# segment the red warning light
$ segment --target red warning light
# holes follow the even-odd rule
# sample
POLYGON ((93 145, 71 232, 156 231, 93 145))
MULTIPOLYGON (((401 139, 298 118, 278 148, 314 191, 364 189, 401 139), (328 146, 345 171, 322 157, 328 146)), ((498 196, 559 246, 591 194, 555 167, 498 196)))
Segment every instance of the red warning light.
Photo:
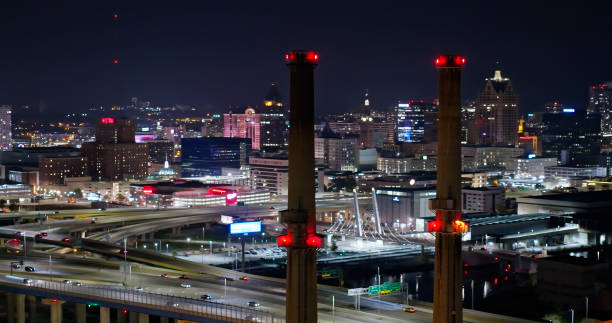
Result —
POLYGON ((455 232, 459 232, 463 233, 468 232, 468 226, 466 222, 459 220, 455 220, 453 225, 455 232))
POLYGON ((447 62, 446 56, 438 56, 440 57, 436 58, 435 63, 436 66, 445 66, 447 62))
POLYGON ((459 56, 455 56, 455 65, 460 66, 464 65, 466 61, 467 60, 463 57, 459 56))
POLYGON ((508 280, 508 276, 506 276, 508 275, 504 276, 504 280, 507 281, 508 280))
POLYGON ((315 235, 311 235, 313 236, 309 236, 306 240, 306 244, 308 247, 315 248, 321 248, 322 243, 322 239, 319 236, 315 235))
POLYGON ((116 19, 118 19, 119 16, 116 12, 114 15, 113 13, 113 18, 116 19))
POLYGON ((106 117, 105 118, 101 118, 100 121, 101 123, 106 124, 112 124, 116 121, 115 120, 114 118, 106 117))
POLYGON ((498 279, 499 278, 495 277, 493 283, 495 284, 493 285, 498 285, 498 279))
POLYGON ((441 231, 442 223, 440 220, 434 220, 436 221, 432 221, 428 222, 428 231, 431 232, 436 232, 441 231))
POLYGON ((306 60, 313 62, 317 62, 318 60, 318 54, 317 54, 312 51, 308 51, 305 56, 306 60))
POLYGON ((58 299, 54 298, 51 300, 51 302, 56 303, 58 302, 58 299))
POLYGON ((122 314, 127 315, 128 311, 127 309, 122 309, 122 312, 121 310, 122 314))
POLYGON ((277 238, 277 245, 280 247, 290 247, 292 244, 293 240, 291 236, 289 235, 282 235, 277 238))
POLYGON ((114 60, 113 58, 113 64, 118 64, 119 62, 119 60, 115 58, 114 60))

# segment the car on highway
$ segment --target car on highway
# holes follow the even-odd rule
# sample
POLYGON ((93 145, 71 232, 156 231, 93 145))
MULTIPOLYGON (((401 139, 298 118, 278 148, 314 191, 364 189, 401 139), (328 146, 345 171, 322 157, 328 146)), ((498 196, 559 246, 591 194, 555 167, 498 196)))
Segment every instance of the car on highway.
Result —
POLYGON ((33 281, 32 279, 26 278, 24 280, 23 278, 23 283, 27 285, 30 285, 33 281))
POLYGON ((179 279, 189 279, 189 276, 188 276, 184 274, 180 276, 179 275, 179 279))
POLYGON ((67 279, 66 279, 62 282, 65 284, 70 284, 73 282, 71 280, 67 279))
POLYGON ((413 313, 417 311, 416 310, 414 307, 405 307, 404 309, 403 307, 403 312, 413 313))
POLYGON ((48 236, 48 233, 46 232, 41 232, 40 234, 43 236, 48 236))
POLYGON ((164 278, 168 278, 169 277, 168 274, 161 274, 160 277, 164 278))
POLYGON ((191 288, 191 284, 183 282, 183 283, 180 284, 180 287, 185 288, 191 288))
POLYGON ((80 282, 74 282, 74 284, 72 285, 78 286, 82 286, 82 283, 80 282))
POLYGON ((259 307, 262 305, 258 302, 254 301, 250 301, 247 303, 249 307, 259 307))
POLYGON ((167 305, 168 306, 177 308, 175 307, 179 307, 179 304, 174 302, 168 302, 167 305))
POLYGON ((44 238, 44 235, 40 234, 38 234, 34 237, 36 237, 36 239, 40 239, 44 238))
POLYGON ((212 296, 208 295, 201 295, 200 299, 201 298, 203 300, 212 300, 213 298, 212 296))
POLYGON ((245 319, 246 321, 255 322, 262 322, 262 321, 259 317, 248 315, 250 316, 246 316, 245 319))
POLYGON ((243 276, 239 278, 241 279, 240 280, 246 281, 247 279, 248 281, 248 276, 243 276))
POLYGON ((143 291, 143 288, 139 286, 135 288, 137 289, 135 290, 139 291, 143 291))
POLYGON ((20 269, 22 267, 20 263, 12 263, 12 268, 15 269, 20 269))
POLYGON ((30 272, 35 272, 35 268, 31 266, 27 266, 23 269, 25 269, 25 271, 30 272))
POLYGON ((61 240, 66 243, 71 243, 72 241, 70 238, 66 237, 61 240))

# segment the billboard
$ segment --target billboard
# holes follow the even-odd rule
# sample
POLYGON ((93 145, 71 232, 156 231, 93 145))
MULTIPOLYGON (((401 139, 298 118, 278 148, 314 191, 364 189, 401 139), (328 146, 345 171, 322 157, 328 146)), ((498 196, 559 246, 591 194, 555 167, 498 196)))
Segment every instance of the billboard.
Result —
POLYGON ((261 221, 251 221, 247 222, 239 222, 231 223, 230 226, 230 234, 239 234, 258 233, 262 231, 261 225, 261 221))

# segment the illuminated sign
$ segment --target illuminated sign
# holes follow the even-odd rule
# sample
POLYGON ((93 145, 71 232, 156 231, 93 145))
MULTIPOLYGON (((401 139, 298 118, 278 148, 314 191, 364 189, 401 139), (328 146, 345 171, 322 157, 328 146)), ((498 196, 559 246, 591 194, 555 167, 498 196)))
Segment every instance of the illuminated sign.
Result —
POLYGON ((145 194, 149 195, 154 193, 155 190, 153 186, 147 185, 146 185, 142 187, 142 193, 145 194))
POLYGON ((398 102, 397 107, 404 108, 410 107, 410 104, 408 103, 399 103, 398 102))
POLYGON ((536 154, 532 153, 528 155, 528 159, 532 159, 536 157, 536 154))
POLYGON ((564 108, 562 111, 565 113, 573 113, 575 112, 575 108, 564 108))
POLYGON ((113 124, 115 121, 115 119, 110 117, 104 117, 106 118, 101 118, 100 121, 101 123, 106 124, 113 124))
POLYGON ((224 224, 229 224, 233 223, 233 218, 230 216, 225 215, 221 215, 220 222, 224 224))
POLYGON ((262 231, 261 225, 261 221, 251 221, 247 222, 241 222, 231 223, 230 226, 230 234, 239 234, 258 233, 262 231))

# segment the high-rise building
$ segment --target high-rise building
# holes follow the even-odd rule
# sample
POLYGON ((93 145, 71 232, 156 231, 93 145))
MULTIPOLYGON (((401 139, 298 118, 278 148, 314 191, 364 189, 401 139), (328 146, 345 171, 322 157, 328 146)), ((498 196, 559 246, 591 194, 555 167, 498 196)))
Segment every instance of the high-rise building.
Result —
POLYGON ((496 145, 507 145, 516 146, 518 137, 517 133, 519 120, 518 113, 519 97, 513 88, 510 79, 502 77, 500 70, 496 70, 493 78, 485 78, 485 88, 478 95, 476 101, 477 105, 474 119, 476 134, 471 138, 475 144, 496 145))
POLYGON ((601 115, 601 132, 603 136, 612 136, 612 82, 609 82, 593 86, 589 90, 589 104, 587 110, 587 114, 597 113, 601 115))
POLYGON ((418 142, 435 141, 437 137, 437 104, 428 102, 412 100, 408 102, 398 102, 395 108, 396 112, 397 126, 397 142, 418 142))
POLYGON ((260 137, 262 150, 274 150, 286 148, 288 145, 288 126, 287 117, 288 113, 284 105, 276 83, 272 83, 270 88, 267 94, 264 98, 263 104, 264 106, 261 115, 261 133, 260 137))
POLYGON ((364 118, 368 118, 372 116, 371 102, 370 101, 368 90, 366 89, 364 93, 364 95, 360 109, 360 114, 362 119, 364 118))
POLYGON ((243 114, 234 114, 232 113, 224 114, 224 137, 229 138, 247 138, 251 139, 251 145, 252 149, 260 150, 260 136, 261 114, 257 114, 255 110, 251 107, 248 107, 243 114))
POLYGON ((82 148, 82 152, 87 158, 88 168, 88 172, 92 179, 99 180, 109 180, 114 181, 119 180, 142 179, 147 176, 148 149, 146 143, 135 143, 135 124, 133 120, 123 118, 119 119, 107 117, 98 120, 96 128, 96 142, 91 142, 83 143, 82 148))
POLYGON ((181 140, 182 158, 182 177, 199 177, 209 175, 218 176, 222 174, 222 168, 239 168, 247 164, 249 155, 251 151, 251 141, 247 138, 215 138, 184 138, 181 140))
POLYGON ((357 171, 359 160, 359 152, 358 135, 348 134, 336 134, 326 127, 320 135, 315 138, 315 158, 326 164, 331 170, 344 171, 357 171))
POLYGON ((6 151, 11 150, 12 142, 12 110, 11 106, 6 105, 2 105, 0 108, 0 151, 6 151))
POLYGON ((153 140, 155 141, 150 141, 146 143, 148 150, 149 159, 147 160, 151 163, 162 164, 166 161, 172 162, 174 159, 174 142, 167 140, 153 140))
POLYGON ((251 185, 253 189, 264 189, 275 195, 288 195, 288 165, 289 163, 287 155, 279 155, 276 156, 249 157, 249 165, 251 176, 251 185))
POLYGON ((582 167, 596 166, 598 163, 601 145, 601 136, 600 131, 601 123, 599 114, 595 113, 587 114, 583 111, 577 110, 573 108, 565 108, 562 113, 546 113, 542 115, 542 156, 547 157, 556 157, 562 165, 582 167))

